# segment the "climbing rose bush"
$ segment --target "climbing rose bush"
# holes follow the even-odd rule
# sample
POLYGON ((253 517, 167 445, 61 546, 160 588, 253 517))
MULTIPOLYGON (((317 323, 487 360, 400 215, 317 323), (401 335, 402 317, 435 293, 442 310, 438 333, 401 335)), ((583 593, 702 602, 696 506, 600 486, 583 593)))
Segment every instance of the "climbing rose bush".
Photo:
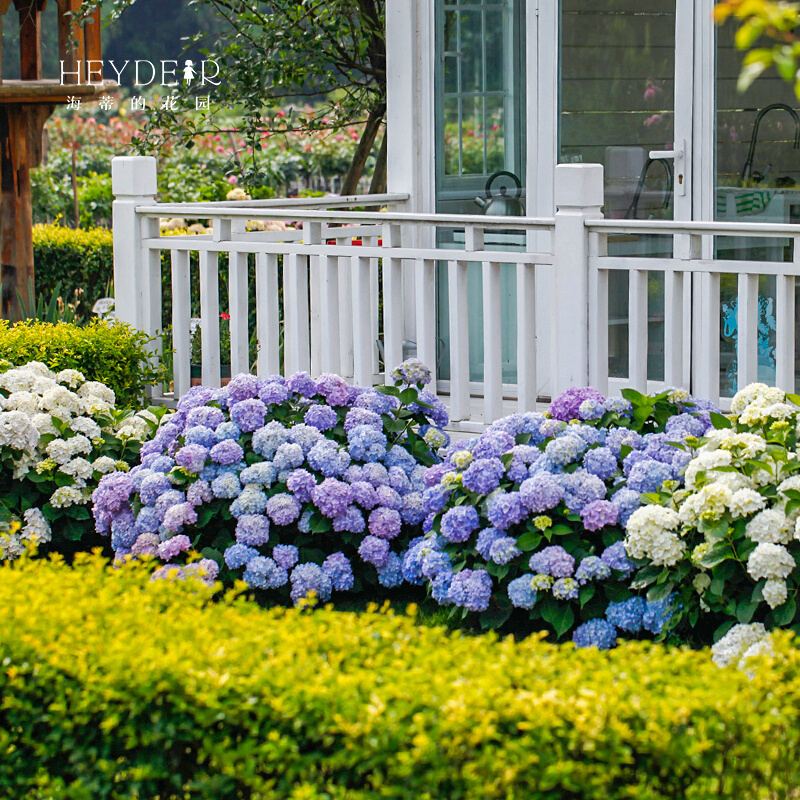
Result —
POLYGON ((649 504, 636 511, 628 521, 625 548, 638 567, 637 584, 649 587, 648 597, 657 598, 677 591, 682 601, 676 620, 687 629, 686 635, 701 641, 720 637, 737 623, 777 628, 798 625, 796 597, 800 581, 800 462, 798 458, 798 426, 800 419, 800 397, 763 384, 751 384, 734 396, 730 416, 712 415, 713 427, 702 436, 685 440, 690 460, 686 468, 684 489, 670 486, 643 500, 649 504))
POLYGON ((500 627, 517 609, 517 620, 527 617, 533 627, 549 626, 559 638, 575 630, 574 641, 581 646, 611 647, 618 635, 663 635, 675 610, 674 596, 651 602, 639 596, 630 579, 635 567, 626 554, 623 544, 625 523, 640 506, 642 495, 656 491, 666 482, 678 486, 690 455, 672 444, 706 432, 713 405, 692 399, 684 392, 666 392, 651 398, 627 389, 623 398, 604 398, 594 389, 571 389, 552 402, 549 414, 516 414, 493 423, 479 438, 454 443, 443 455, 444 461, 426 471, 424 536, 413 541, 404 558, 403 572, 407 582, 425 584, 434 600, 464 617, 479 613, 483 627, 500 627))
POLYGON ((449 442, 443 430, 448 421, 445 406, 425 387, 431 373, 414 358, 394 370, 395 386, 364 389, 351 386, 340 376, 326 374, 315 380, 303 371, 287 378, 277 375, 261 380, 249 374, 237 375, 224 389, 192 388, 178 403, 177 412, 142 449, 142 463, 126 474, 108 475, 93 494, 97 530, 109 535, 118 559, 151 555, 165 563, 156 574, 162 578, 199 571, 206 580, 242 578, 254 589, 272 591, 277 599, 329 601, 334 592, 359 592, 369 588, 370 599, 385 588, 395 588, 403 582, 401 554, 423 521, 424 469, 438 460, 434 452, 449 442), (186 564, 189 550, 200 552, 201 561, 186 564))
POLYGON ((97 542, 92 541, 93 527, 88 506, 92 492, 104 475, 128 468, 137 461, 141 442, 153 434, 166 410, 156 408, 138 412, 115 408, 115 393, 101 382, 87 381, 80 371, 68 369, 55 373, 42 363, 34 361, 16 367, 8 361, 0 361, 0 521, 0 560, 16 559, 28 545, 50 545, 50 549, 62 549, 66 542, 82 542, 86 548, 97 542), (13 520, 22 523, 22 528, 10 526, 13 520))

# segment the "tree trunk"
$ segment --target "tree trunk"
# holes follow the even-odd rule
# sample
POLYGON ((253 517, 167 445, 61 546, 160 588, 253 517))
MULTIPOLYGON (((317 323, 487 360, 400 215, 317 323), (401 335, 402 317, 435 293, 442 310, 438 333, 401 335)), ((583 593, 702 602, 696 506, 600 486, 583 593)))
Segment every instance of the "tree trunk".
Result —
POLYGON ((386 109, 385 103, 380 103, 370 111, 368 119, 352 160, 350 167, 340 190, 340 194, 344 196, 356 194, 359 181, 383 121, 386 109))
POLYGON ((385 193, 387 189, 387 135, 385 131, 378 155, 369 190, 369 194, 376 194, 385 193))

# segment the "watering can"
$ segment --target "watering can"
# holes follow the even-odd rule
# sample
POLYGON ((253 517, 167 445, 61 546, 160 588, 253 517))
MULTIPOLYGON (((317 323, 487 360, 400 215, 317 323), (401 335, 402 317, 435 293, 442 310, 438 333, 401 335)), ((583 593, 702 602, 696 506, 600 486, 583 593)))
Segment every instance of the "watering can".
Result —
POLYGON ((481 207, 484 215, 501 216, 525 216, 525 207, 520 199, 522 192, 521 182, 514 173, 507 171, 498 171, 488 178, 485 188, 486 197, 477 197, 474 202, 481 207), (492 195, 491 188, 494 180, 502 176, 512 178, 517 187, 514 196, 507 195, 507 187, 501 186, 499 194, 492 195))

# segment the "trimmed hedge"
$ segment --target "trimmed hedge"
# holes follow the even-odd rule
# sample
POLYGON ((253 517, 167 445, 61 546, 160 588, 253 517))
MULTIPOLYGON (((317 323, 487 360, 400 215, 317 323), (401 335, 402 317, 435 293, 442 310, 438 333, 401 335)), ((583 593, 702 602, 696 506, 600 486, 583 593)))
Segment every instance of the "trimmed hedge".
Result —
POLYGON ((151 337, 119 321, 105 322, 95 318, 83 327, 67 323, 46 323, 30 321, 12 324, 0 319, 0 357, 18 365, 33 361, 40 361, 56 372, 69 368, 81 371, 87 380, 102 382, 114 391, 118 408, 138 406, 147 386, 164 377, 152 365, 147 347, 151 337))
POLYGON ((36 292, 43 294, 48 302, 56 286, 60 282, 63 296, 71 296, 76 287, 85 290, 82 300, 90 310, 96 300, 107 295, 113 281, 113 233, 106 228, 80 229, 76 230, 53 224, 33 226, 33 236, 36 292))
POLYGON ((774 644, 779 656, 748 663, 750 675, 735 668, 717 669, 707 653, 632 642, 610 652, 547 645, 534 637, 520 643, 489 636, 471 638, 417 625, 406 616, 264 609, 230 594, 216 604, 198 582, 151 581, 142 565, 109 570, 97 556, 79 556, 75 569, 43 560, 0 568, 0 607, 6 609, 0 643, 0 795, 21 800, 98 800, 102 798, 258 798, 262 800, 376 800, 380 798, 550 800, 695 800, 785 797, 798 782, 800 654, 781 633, 774 644))

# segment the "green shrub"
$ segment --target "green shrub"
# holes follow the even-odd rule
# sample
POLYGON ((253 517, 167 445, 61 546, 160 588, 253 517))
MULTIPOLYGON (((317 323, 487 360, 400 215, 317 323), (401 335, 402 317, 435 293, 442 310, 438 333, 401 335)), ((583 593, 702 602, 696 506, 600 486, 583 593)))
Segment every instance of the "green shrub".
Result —
POLYGON ((107 295, 113 282, 112 231, 105 229, 75 230, 57 225, 36 225, 33 230, 36 291, 48 297, 60 281, 66 295, 71 295, 74 289, 83 289, 83 302, 90 309, 97 299, 107 295))
POLYGON ((258 798, 262 800, 377 800, 384 798, 471 800, 696 800, 787 797, 798 779, 800 654, 782 633, 774 644, 777 656, 750 663, 748 671, 715 667, 707 653, 638 642, 607 652, 548 645, 533 637, 520 643, 494 636, 464 637, 393 615, 263 609, 231 594, 216 604, 199 582, 150 581, 147 568, 106 569, 97 557, 78 556, 76 568, 45 560, 0 569, 0 605, 4 610, 0 680, 0 795, 21 800, 95 800, 99 798, 258 798))
POLYGON ((161 372, 152 365, 147 347, 151 339, 146 334, 118 321, 109 322, 93 319, 86 327, 65 323, 53 324, 49 323, 27 322, 12 324, 0 319, 0 357, 17 364, 24 364, 30 361, 40 361, 56 372, 68 368, 80 370, 87 379, 104 383, 115 392, 118 407, 132 407, 138 405, 147 387, 162 378, 161 372))

